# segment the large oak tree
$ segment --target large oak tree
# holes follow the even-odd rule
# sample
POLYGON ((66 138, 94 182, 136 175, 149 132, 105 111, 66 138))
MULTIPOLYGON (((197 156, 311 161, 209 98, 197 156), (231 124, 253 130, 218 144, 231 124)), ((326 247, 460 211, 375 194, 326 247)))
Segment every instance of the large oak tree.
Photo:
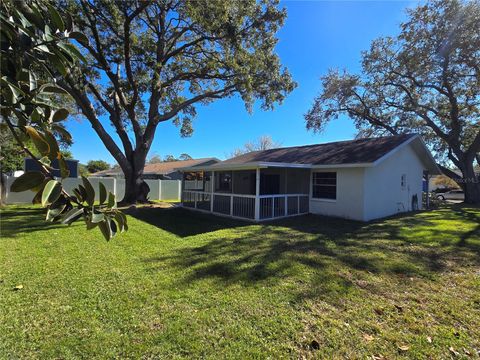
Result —
POLYGON ((456 0, 439 0, 430 2, 407 11, 408 18, 400 27, 399 36, 385 37, 373 41, 370 49, 362 53, 362 70, 360 74, 354 74, 332 70, 322 78, 323 89, 306 115, 307 128, 320 131, 331 121, 343 113, 352 118, 361 136, 366 136, 412 132, 419 132, 435 152, 445 174, 455 179, 465 191, 467 203, 480 203, 480 185, 474 171, 475 162, 480 163, 480 4, 478 0, 463 2, 456 0), (462 172, 461 178, 447 167, 451 163, 462 172))
POLYGON ((75 98, 81 111, 120 166, 126 178, 125 203, 143 202, 147 200, 148 187, 142 178, 145 162, 159 124, 166 121, 172 121, 179 126, 182 136, 192 134, 192 119, 196 116, 195 106, 239 94, 250 112, 257 98, 263 109, 271 109, 275 103, 280 103, 295 86, 288 71, 282 67, 275 51, 277 40, 276 35, 286 16, 286 10, 279 8, 276 0, 246 0, 228 1, 200 0, 184 1, 172 0, 140 1, 102 1, 72 0, 64 4, 87 39, 81 40, 88 62, 81 72, 69 74, 61 83, 75 98), (106 115, 118 136, 114 137, 101 120, 102 115, 106 115))

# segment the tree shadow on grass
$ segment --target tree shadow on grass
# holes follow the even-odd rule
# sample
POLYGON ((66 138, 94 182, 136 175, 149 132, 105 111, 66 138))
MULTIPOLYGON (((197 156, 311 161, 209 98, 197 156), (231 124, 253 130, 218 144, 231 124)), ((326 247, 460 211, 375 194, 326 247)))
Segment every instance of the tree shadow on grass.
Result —
MULTIPOLYGON (((179 285, 188 286, 206 279, 218 282, 221 286, 238 285, 250 286, 260 284, 270 285, 283 281, 298 282, 309 281, 311 293, 348 291, 354 280, 345 274, 374 274, 398 277, 419 277, 430 278, 454 265, 467 262, 479 265, 478 248, 480 240, 460 242, 468 231, 457 228, 452 230, 436 229, 438 222, 463 219, 471 224, 475 219, 468 215, 447 210, 443 212, 409 214, 375 222, 365 223, 313 215, 309 215, 249 226, 233 226, 230 220, 226 220, 232 230, 229 234, 212 232, 204 237, 201 245, 178 249, 174 252, 144 259, 150 271, 155 271, 169 267, 181 274, 177 281, 179 285)), ((203 230, 225 229, 214 217, 202 215, 200 219, 194 219, 198 214, 188 213, 188 217, 180 220, 185 228, 191 227, 191 222, 195 223, 196 231, 187 234, 198 233, 200 221, 203 230)))
POLYGON ((30 233, 38 231, 43 231, 62 227, 66 226, 61 224, 48 222, 45 219, 46 210, 40 207, 24 206, 8 206, 0 210, 0 233, 2 239, 13 238, 22 233, 30 233))
POLYGON ((190 211, 182 208, 168 208, 170 209, 151 207, 141 207, 134 209, 129 209, 124 212, 137 219, 181 237, 187 237, 224 229, 240 228, 251 225, 251 223, 217 216, 190 211))

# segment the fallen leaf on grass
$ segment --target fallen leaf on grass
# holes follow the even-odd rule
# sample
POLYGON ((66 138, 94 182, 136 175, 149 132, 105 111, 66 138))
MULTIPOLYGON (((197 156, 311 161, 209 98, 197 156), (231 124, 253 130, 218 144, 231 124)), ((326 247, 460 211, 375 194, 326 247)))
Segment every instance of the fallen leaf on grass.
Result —
POLYGON ((382 356, 384 355, 379 354, 377 355, 372 355, 372 360, 386 360, 386 357, 382 356))
POLYGON ((453 355, 457 356, 461 355, 451 346, 450 345, 449 350, 453 355))
POLYGON ((408 345, 398 345, 398 349, 401 351, 408 351, 410 348, 410 346, 408 345))
POLYGON ((320 345, 318 341, 314 340, 313 339, 310 345, 312 349, 316 350, 320 349, 320 345))
POLYGON ((374 340, 374 336, 373 336, 369 334, 363 334, 364 341, 365 340, 369 342, 373 341, 374 340))
POLYGON ((430 343, 432 343, 432 339, 429 335, 427 338, 427 342, 430 343))
POLYGON ((394 307, 400 312, 403 312, 403 307, 399 305, 395 304, 394 303, 394 307))
POLYGON ((374 310, 376 314, 381 316, 381 315, 385 314, 384 313, 383 309, 377 308, 374 309, 374 310))

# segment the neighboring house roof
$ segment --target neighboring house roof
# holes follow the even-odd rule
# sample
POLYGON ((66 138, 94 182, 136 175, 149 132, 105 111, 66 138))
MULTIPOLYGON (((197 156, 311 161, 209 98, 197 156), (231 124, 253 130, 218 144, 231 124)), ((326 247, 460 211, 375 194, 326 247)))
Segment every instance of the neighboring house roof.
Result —
POLYGON ((157 174, 162 175, 171 173, 176 171, 179 169, 186 167, 193 167, 209 162, 214 161, 218 162, 221 160, 214 158, 201 158, 199 159, 193 159, 181 161, 162 162, 158 163, 149 164, 145 165, 144 170, 144 174, 157 174))
MULTIPOLYGON (((194 159, 179 161, 164 162, 151 164, 146 164, 144 168, 144 174, 150 174, 165 175, 176 171, 182 168, 187 167, 193 167, 201 165, 206 163, 213 162, 219 162, 220 160, 216 158, 212 157, 210 158, 206 158, 194 159)), ((90 175, 94 176, 113 176, 122 175, 123 173, 120 168, 112 169, 100 171, 90 175)))
POLYGON ((274 149, 250 152, 218 163, 208 167, 209 170, 222 169, 236 169, 267 166, 285 166, 311 168, 334 167, 373 166, 402 146, 412 142, 416 152, 426 164, 428 169, 433 173, 440 173, 430 153, 419 136, 415 134, 403 134, 394 136, 360 139, 311 145, 278 148, 274 149))

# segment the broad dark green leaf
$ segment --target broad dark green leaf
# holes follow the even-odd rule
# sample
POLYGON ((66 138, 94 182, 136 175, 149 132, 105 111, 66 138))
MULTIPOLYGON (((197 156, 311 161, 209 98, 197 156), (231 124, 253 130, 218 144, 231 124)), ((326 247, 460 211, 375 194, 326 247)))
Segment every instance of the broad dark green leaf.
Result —
POLYGON ((103 183, 101 182, 99 182, 99 202, 101 206, 106 200, 107 198, 107 191, 103 183))
POLYGON ((94 203, 95 195, 95 191, 89 180, 86 177, 82 176, 82 180, 86 193, 86 197, 85 199, 88 205, 92 206, 94 203))
POLYGON ((62 192, 62 184, 55 180, 50 180, 46 185, 43 191, 42 196, 42 206, 45 206, 44 207, 49 204, 54 203, 60 196, 62 192))
POLYGON ((112 234, 111 229, 109 225, 109 221, 110 220, 106 219, 105 220, 99 223, 98 224, 99 229, 101 230, 102 234, 107 241, 108 241, 112 238, 112 234))
POLYGON ((66 90, 59 86, 54 84, 45 84, 40 87, 38 92, 41 93, 55 93, 68 95, 68 93, 66 90))
POLYGON ((117 221, 120 232, 123 232, 127 230, 128 229, 126 217, 122 212, 118 211, 115 214, 115 220, 117 221))
POLYGON ((50 148, 49 154, 47 155, 50 160, 58 159, 60 152, 60 150, 57 141, 52 133, 48 131, 45 131, 44 136, 45 139, 49 145, 49 150, 50 148))
POLYGON ((53 203, 52 206, 48 209, 46 217, 47 222, 48 221, 54 221, 55 219, 59 217, 66 207, 66 204, 64 203, 62 204, 58 204, 58 205, 54 207, 53 203))
POLYGON ((67 118, 69 114, 69 111, 66 109, 62 108, 57 110, 53 113, 52 120, 54 122, 58 122, 63 120, 67 118))
POLYGON ((69 225, 73 222, 80 218, 83 214, 84 213, 84 209, 80 208, 74 208, 67 212, 63 218, 62 221, 63 224, 67 224, 69 225))
POLYGON ((116 202, 115 195, 111 192, 109 192, 107 206, 109 208, 116 208, 116 202))
POLYGON ((88 45, 89 43, 87 36, 80 32, 74 31, 69 34, 70 39, 71 38, 74 39, 83 45, 88 45))
POLYGON ((59 157, 58 160, 60 171, 60 172, 62 179, 64 179, 68 177, 70 173, 70 171, 64 158, 63 157, 59 157))
POLYGON ((19 177, 15 179, 11 186, 10 191, 15 192, 20 192, 32 189, 42 184, 46 177, 40 172, 34 171, 25 172, 25 173, 19 177))
POLYGON ((92 212, 91 217, 91 222, 93 223, 97 223, 102 222, 105 218, 104 214, 102 213, 98 213, 92 212))
POLYGON ((29 71, 29 88, 31 92, 37 88, 37 78, 36 74, 32 71, 29 71))
POLYGON ((50 147, 45 137, 34 128, 30 126, 26 126, 24 127, 26 132, 33 142, 38 151, 42 154, 42 156, 48 155, 50 152, 50 147))
POLYGON ((58 12, 54 7, 47 3, 47 6, 53 23, 60 32, 63 32, 65 29, 64 23, 62 19, 62 18, 58 12))

